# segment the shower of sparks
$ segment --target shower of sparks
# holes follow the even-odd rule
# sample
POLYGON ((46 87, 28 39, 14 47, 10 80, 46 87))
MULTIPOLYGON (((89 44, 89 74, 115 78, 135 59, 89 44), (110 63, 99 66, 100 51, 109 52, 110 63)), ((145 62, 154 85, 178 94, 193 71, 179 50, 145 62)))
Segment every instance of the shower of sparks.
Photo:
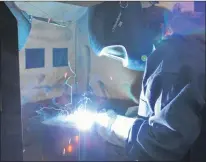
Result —
POLYGON ((31 118, 32 119, 36 117, 40 117, 44 119, 43 120, 47 119, 48 115, 49 117, 49 113, 52 114, 54 112, 56 116, 61 115, 65 115, 67 116, 72 113, 71 110, 73 106, 73 87, 69 82, 71 78, 75 78, 76 76, 76 75, 72 69, 69 61, 68 64, 69 69, 72 74, 73 75, 68 76, 68 75, 67 71, 64 75, 65 80, 64 83, 68 89, 66 90, 70 90, 70 102, 69 100, 67 104, 62 105, 56 102, 56 97, 52 98, 52 104, 55 106, 46 106, 40 107, 36 112, 37 114, 38 115, 31 118))
POLYGON ((94 123, 98 123, 102 125, 103 126, 107 125, 108 118, 106 114, 102 113, 101 114, 97 113, 97 108, 91 106, 92 102, 92 100, 87 96, 92 92, 87 92, 83 94, 80 100, 74 104, 73 101, 73 88, 71 84, 69 82, 72 77, 75 78, 76 76, 69 63, 69 68, 72 74, 71 76, 68 76, 68 73, 65 73, 64 76, 65 79, 64 84, 67 88, 71 90, 70 93, 70 102, 67 103, 63 105, 56 102, 56 98, 52 98, 52 102, 53 106, 46 106, 40 107, 37 112, 36 110, 37 116, 35 117, 39 117, 42 119, 42 123, 47 125, 51 125, 70 128, 74 128, 74 127, 82 131, 86 131, 91 129, 94 124, 94 123))
POLYGON ((86 109, 78 108, 73 112, 67 115, 60 114, 55 117, 49 118, 43 121, 44 124, 49 125, 58 126, 68 128, 76 128, 81 131, 86 131, 91 130, 95 123, 104 127, 107 127, 109 122, 110 118, 106 112, 102 112, 100 113, 86 109))
POLYGON ((82 109, 82 107, 85 111, 87 108, 87 106, 88 102, 92 102, 90 98, 87 97, 85 93, 82 95, 84 97, 81 99, 80 100, 77 104, 78 104, 80 109, 82 109))
POLYGON ((71 67, 70 62, 68 62, 68 64, 69 68, 73 75, 72 75, 68 77, 68 73, 65 73, 64 78, 65 76, 65 80, 66 79, 64 84, 70 88, 70 95, 71 97, 70 102, 65 105, 67 108, 67 106, 72 104, 73 102, 72 103, 73 97, 73 88, 71 84, 69 84, 69 80, 73 77, 74 79, 76 76, 75 72, 73 71, 71 67))
POLYGON ((56 98, 54 98, 56 97, 52 98, 52 103, 56 106, 62 109, 66 110, 70 108, 73 103, 73 87, 69 82, 72 77, 75 78, 76 76, 75 72, 73 71, 71 67, 70 62, 68 62, 69 70, 71 71, 72 75, 68 76, 68 75, 67 71, 64 75, 65 80, 64 85, 70 89, 70 102, 69 102, 64 105, 63 106, 59 104, 56 102, 56 98))
POLYGON ((71 90, 70 93, 70 102, 67 103, 63 105, 56 102, 56 98, 52 98, 52 102, 53 106, 47 106, 41 107, 35 112, 39 115, 37 116, 43 119, 42 123, 49 125, 53 125, 69 127, 75 127, 80 130, 87 130, 91 128, 94 123, 95 115, 96 117, 96 113, 97 112, 88 110, 90 106, 87 104, 92 103, 91 99, 87 96, 87 93, 84 93, 79 101, 74 105, 73 100, 72 91, 73 93, 73 88, 72 86, 69 82, 72 77, 75 78, 76 76, 69 63, 69 68, 72 74, 70 77, 67 72, 66 74, 65 72, 64 77, 65 79, 64 84, 67 88, 71 90))

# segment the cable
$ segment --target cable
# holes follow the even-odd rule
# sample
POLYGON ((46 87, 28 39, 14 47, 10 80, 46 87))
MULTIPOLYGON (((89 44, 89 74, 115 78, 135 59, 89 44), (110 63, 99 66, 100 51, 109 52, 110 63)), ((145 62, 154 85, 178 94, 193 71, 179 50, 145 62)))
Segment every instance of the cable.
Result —
MULTIPOLYGON (((48 17, 49 18, 44 18, 31 15, 30 16, 35 19, 41 21, 46 22, 50 24, 55 25, 62 27, 67 27, 67 25, 65 25, 67 21, 61 20, 59 21, 61 22, 53 21, 50 17, 50 15, 46 12, 42 10, 36 6, 30 3, 31 2, 25 2, 34 8, 38 10, 48 17), (64 24, 61 24, 62 23, 64 24)), ((26 12, 24 10, 18 9, 21 10, 22 12, 26 12)), ((71 24, 71 21, 70 22, 71 24)))

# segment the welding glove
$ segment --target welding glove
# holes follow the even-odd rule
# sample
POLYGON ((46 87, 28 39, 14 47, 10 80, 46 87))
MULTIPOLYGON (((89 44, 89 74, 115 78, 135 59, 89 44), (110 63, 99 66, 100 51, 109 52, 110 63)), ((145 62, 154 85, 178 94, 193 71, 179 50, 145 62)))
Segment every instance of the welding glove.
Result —
POLYGON ((108 111, 103 113, 99 113, 98 116, 98 118, 96 122, 97 127, 96 128, 99 135, 106 141, 112 144, 120 147, 124 147, 125 146, 125 142, 128 137, 129 131, 136 119, 137 118, 131 118, 119 115, 117 115, 114 111, 110 110, 108 111))

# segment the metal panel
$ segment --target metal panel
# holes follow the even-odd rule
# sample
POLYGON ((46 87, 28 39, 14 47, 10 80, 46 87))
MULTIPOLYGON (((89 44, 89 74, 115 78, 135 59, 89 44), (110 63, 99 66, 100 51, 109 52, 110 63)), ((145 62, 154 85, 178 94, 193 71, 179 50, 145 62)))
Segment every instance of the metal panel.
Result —
POLYGON ((10 11, 3 2, 0 2, 0 12, 1 10, 0 19, 0 38, 1 46, 0 53, 1 75, 1 87, 0 91, 1 95, 1 102, 2 110, 0 115, 1 119, 1 161, 23 161, 22 133, 21 114, 20 97, 19 74, 19 69, 18 46, 18 37, 17 22, 15 18, 10 11))

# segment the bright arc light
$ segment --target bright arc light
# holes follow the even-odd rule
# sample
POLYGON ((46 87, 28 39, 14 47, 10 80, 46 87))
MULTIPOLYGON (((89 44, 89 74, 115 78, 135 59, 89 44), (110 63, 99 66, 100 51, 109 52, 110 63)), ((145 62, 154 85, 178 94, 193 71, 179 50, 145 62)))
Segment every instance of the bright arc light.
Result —
POLYGON ((95 121, 100 125, 104 127, 107 127, 109 123, 110 118, 109 117, 106 113, 100 113, 96 115, 95 121))
POLYGON ((76 125, 77 128, 84 131, 85 129, 85 131, 91 129, 91 128, 93 125, 95 121, 95 113, 90 112, 85 110, 77 110, 79 111, 75 111, 73 114, 69 115, 67 119, 76 125))
POLYGON ((70 124, 75 126, 78 129, 82 131, 86 131, 90 130, 95 123, 99 124, 101 126, 106 127, 108 126, 108 122, 110 118, 109 117, 106 113, 99 113, 93 112, 86 110, 78 110, 73 113, 67 116, 61 117, 58 118, 62 121, 63 121, 67 122, 70 126, 70 124))

